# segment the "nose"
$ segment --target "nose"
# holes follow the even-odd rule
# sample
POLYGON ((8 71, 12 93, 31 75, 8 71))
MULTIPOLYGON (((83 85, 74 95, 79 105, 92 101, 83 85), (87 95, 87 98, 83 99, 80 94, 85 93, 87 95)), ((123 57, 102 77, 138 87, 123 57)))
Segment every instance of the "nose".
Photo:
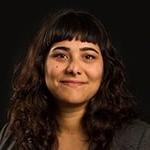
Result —
POLYGON ((83 74, 82 73, 81 69, 82 71, 81 66, 81 65, 79 61, 80 60, 70 60, 70 62, 69 62, 67 67, 66 68, 66 73, 74 76, 79 75, 83 74))

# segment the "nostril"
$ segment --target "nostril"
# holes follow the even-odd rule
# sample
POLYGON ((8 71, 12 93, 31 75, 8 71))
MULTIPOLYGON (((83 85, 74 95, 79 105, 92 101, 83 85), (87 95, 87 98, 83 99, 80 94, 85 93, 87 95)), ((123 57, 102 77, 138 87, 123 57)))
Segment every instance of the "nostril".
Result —
POLYGON ((77 74, 80 75, 81 75, 81 72, 78 71, 77 74))
POLYGON ((81 75, 81 72, 79 67, 76 66, 72 67, 74 66, 66 68, 66 72, 67 74, 76 75, 81 75))
POLYGON ((67 70, 66 73, 68 74, 75 75, 73 76, 77 75, 81 75, 81 72, 79 71, 75 71, 77 70, 69 69, 71 70, 67 70))

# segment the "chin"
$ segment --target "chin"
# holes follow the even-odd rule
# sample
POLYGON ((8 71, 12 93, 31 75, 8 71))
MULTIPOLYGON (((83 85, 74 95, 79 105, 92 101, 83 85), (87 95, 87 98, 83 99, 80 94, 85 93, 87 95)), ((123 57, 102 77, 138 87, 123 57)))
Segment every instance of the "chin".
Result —
POLYGON ((88 102, 88 100, 78 99, 60 99, 58 103, 68 106, 73 106, 71 107, 75 106, 79 106, 86 105, 88 102))

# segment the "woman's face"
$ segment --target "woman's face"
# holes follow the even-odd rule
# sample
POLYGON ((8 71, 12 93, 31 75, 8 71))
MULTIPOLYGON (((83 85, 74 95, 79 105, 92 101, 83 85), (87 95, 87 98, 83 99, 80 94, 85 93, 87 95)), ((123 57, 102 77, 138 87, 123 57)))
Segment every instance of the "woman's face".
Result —
POLYGON ((58 102, 63 103, 61 102, 68 104, 81 104, 86 103, 95 95, 99 88, 101 83, 103 72, 103 61, 100 49, 98 45, 88 42, 82 42, 79 40, 74 40, 70 41, 66 40, 59 42, 55 43, 51 48, 47 57, 45 65, 45 78, 46 84, 49 90, 58 101, 58 102))

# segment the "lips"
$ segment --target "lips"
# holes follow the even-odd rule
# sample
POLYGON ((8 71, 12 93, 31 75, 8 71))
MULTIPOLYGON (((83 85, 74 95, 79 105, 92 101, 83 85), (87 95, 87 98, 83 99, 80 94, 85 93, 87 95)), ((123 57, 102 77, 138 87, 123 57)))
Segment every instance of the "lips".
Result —
POLYGON ((70 86, 73 87, 80 86, 86 84, 87 84, 87 82, 76 80, 61 80, 60 82, 64 85, 70 86))

